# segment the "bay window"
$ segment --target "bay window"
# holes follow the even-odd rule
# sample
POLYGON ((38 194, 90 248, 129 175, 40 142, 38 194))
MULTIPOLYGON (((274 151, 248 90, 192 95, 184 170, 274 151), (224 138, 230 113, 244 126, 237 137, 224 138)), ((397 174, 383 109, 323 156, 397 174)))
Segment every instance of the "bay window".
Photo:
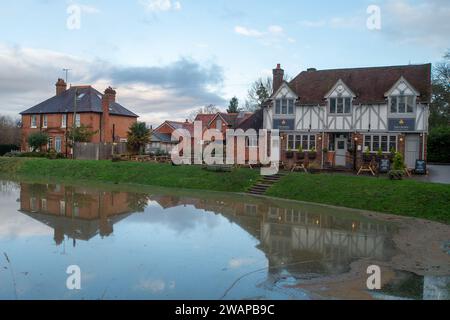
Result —
POLYGON ((374 153, 379 152, 380 149, 384 153, 388 153, 392 151, 397 151, 397 135, 364 135, 364 151, 368 151, 374 153))
POLYGON ((390 99, 390 113, 393 114, 403 114, 414 113, 415 101, 415 97, 413 96, 392 96, 390 99))

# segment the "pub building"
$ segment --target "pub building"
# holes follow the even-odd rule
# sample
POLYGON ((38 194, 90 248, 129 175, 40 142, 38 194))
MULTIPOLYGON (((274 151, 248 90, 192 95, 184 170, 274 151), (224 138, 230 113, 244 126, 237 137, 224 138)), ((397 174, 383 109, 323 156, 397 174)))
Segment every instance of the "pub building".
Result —
POLYGON ((310 166, 314 162, 317 167, 339 169, 358 169, 361 165, 364 154, 377 155, 381 153, 383 158, 389 157, 395 152, 400 152, 403 156, 408 169, 414 169, 417 160, 427 160, 427 141, 429 110, 431 98, 431 64, 417 65, 321 70, 312 68, 302 72, 290 82, 284 81, 284 71, 279 64, 273 71, 273 93, 263 106, 263 128, 270 130, 276 129, 280 130, 281 150, 280 160, 288 167, 293 167, 300 156, 310 166))

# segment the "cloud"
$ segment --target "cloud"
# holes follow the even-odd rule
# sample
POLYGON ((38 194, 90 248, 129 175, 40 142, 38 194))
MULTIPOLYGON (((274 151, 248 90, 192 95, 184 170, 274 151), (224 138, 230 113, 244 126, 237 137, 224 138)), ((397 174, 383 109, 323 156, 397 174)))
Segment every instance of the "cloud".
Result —
POLYGON ((7 46, 0 44, 0 98, 2 102, 0 106, 0 113, 17 117, 19 112, 45 100, 54 95, 54 85, 57 78, 63 76, 62 68, 70 68, 69 82, 75 84, 90 84, 100 91, 111 85, 117 88, 119 102, 141 116, 141 120, 156 125, 167 119, 182 120, 194 109, 209 104, 221 105, 225 102, 221 95, 221 89, 224 77, 222 68, 215 63, 203 64, 189 58, 181 58, 168 64, 155 66, 141 66, 131 67, 114 65, 102 60, 86 60, 59 52, 29 48, 7 46))
POLYGON ((165 0, 139 0, 139 3, 147 10, 151 12, 159 12, 174 11, 178 11, 182 9, 182 5, 179 1, 165 0))
POLYGON ((276 25, 270 25, 266 31, 262 31, 255 29, 248 28, 243 26, 235 26, 234 31, 236 34, 247 37, 257 38, 261 44, 269 46, 278 45, 283 41, 286 41, 290 43, 296 43, 295 39, 286 35, 284 30, 282 26, 276 25))
POLYGON ((397 41, 402 44, 415 44, 436 46, 445 49, 448 45, 450 30, 450 2, 446 0, 408 1, 407 0, 388 0, 384 6, 381 6, 382 28, 381 32, 388 37, 397 41))

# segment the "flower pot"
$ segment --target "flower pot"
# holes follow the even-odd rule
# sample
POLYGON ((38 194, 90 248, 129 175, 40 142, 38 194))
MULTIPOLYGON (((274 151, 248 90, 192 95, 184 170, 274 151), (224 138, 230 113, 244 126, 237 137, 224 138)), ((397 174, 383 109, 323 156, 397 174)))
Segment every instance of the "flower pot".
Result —
POLYGON ((313 160, 315 160, 317 157, 317 152, 309 152, 308 155, 308 159, 313 160))
POLYGON ((287 151, 285 155, 287 159, 292 159, 294 157, 294 153, 291 151, 287 151))
POLYGON ((297 160, 304 160, 305 158, 305 153, 303 152, 297 152, 296 154, 297 156, 297 160))

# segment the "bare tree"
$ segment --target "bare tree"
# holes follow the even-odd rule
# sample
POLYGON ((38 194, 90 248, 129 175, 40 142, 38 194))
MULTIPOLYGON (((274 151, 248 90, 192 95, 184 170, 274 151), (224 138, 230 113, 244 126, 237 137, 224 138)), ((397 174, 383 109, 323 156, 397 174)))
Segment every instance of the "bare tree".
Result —
MULTIPOLYGON (((273 80, 270 76, 266 78, 260 78, 251 84, 251 86, 248 92, 247 99, 245 103, 245 110, 248 111, 253 112, 261 108, 262 104, 273 94, 273 80)), ((285 74, 284 81, 290 81, 292 78, 285 74)))
POLYGON ((188 119, 192 122, 194 121, 198 114, 215 114, 221 111, 215 106, 216 105, 211 104, 209 105, 208 105, 190 113, 188 119))
POLYGON ((0 144, 7 145, 19 145, 20 143, 20 126, 19 121, 15 120, 11 117, 2 115, 0 115, 0 144))

